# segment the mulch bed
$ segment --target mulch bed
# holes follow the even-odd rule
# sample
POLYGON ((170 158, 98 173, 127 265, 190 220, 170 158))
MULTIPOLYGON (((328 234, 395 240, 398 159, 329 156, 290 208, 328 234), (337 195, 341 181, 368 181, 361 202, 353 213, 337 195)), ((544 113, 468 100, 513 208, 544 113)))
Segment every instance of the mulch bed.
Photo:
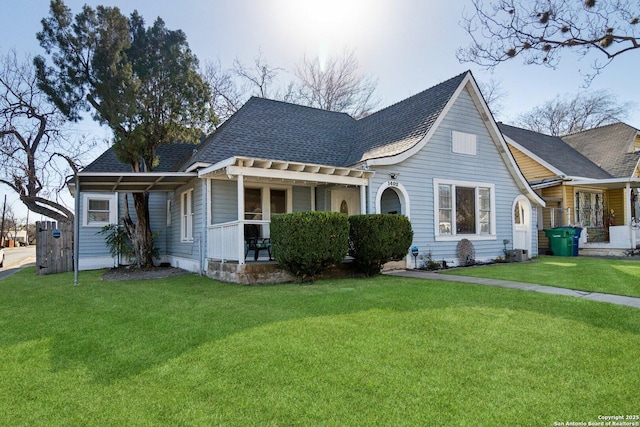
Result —
POLYGON ((147 269, 139 269, 129 266, 121 266, 119 267, 110 269, 105 272, 102 278, 103 281, 116 281, 139 280, 145 280, 166 278, 189 274, 189 272, 180 268, 168 267, 155 267, 147 269))

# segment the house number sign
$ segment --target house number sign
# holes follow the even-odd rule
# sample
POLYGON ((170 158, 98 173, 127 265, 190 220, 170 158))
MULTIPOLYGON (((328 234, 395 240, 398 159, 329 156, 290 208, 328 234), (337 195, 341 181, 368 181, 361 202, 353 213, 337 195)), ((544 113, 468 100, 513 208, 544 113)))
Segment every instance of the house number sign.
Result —
POLYGON ((390 187, 399 187, 399 185, 398 181, 388 181, 387 184, 390 187))

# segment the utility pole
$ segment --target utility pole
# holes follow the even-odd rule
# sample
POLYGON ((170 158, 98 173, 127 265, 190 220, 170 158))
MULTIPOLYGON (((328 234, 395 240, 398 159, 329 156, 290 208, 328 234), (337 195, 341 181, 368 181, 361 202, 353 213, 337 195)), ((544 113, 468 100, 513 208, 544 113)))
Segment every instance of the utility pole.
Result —
POLYGON ((4 240, 4 228, 5 222, 6 202, 6 197, 7 199, 6 193, 4 197, 4 202, 2 216, 2 220, 0 228, 0 246, 3 246, 4 240))

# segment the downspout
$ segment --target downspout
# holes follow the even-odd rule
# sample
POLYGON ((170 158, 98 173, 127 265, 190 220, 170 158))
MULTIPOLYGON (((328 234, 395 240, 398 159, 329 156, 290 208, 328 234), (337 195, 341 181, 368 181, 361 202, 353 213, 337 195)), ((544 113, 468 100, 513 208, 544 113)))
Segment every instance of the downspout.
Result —
POLYGON ((80 215, 80 183, 78 174, 76 172, 75 177, 75 187, 74 191, 75 195, 74 207, 75 205, 74 228, 73 250, 74 254, 74 285, 78 285, 79 265, 79 233, 80 225, 79 227, 80 215))

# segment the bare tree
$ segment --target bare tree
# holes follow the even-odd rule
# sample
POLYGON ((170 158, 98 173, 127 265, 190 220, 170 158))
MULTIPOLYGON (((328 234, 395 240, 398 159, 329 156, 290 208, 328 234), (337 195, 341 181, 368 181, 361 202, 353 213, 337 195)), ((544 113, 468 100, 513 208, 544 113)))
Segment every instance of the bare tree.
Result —
POLYGON ((14 50, 0 58, 0 182, 5 184, 18 194, 21 200, 29 210, 58 221, 73 221, 74 217, 73 211, 63 204, 59 196, 70 174, 77 171, 81 154, 79 146, 68 139, 65 127, 66 121, 61 113, 38 87, 34 69, 30 57, 20 62, 14 50))
POLYGON ((294 73, 299 80, 296 91, 298 101, 308 106, 333 111, 345 112, 356 118, 366 116, 380 102, 373 96, 378 82, 369 76, 359 74, 359 64, 354 52, 345 50, 340 56, 330 58, 322 65, 319 59, 310 59, 304 56, 294 73))
POLYGON ((561 136, 613 123, 624 120, 632 107, 632 103, 619 103, 614 95, 605 90, 591 92, 582 92, 572 97, 566 96, 559 96, 519 116, 515 123, 521 127, 545 134, 556 136, 561 136))
POLYGON ((260 50, 258 54, 254 59, 252 67, 246 67, 237 57, 234 61, 233 70, 234 74, 240 78, 241 84, 245 86, 244 92, 256 97, 279 99, 284 97, 279 90, 273 90, 273 87, 280 72, 284 71, 284 69, 270 66, 263 57, 262 53, 260 50))
POLYGON ((270 66, 260 51, 253 61, 253 66, 246 66, 236 57, 231 69, 223 70, 219 60, 206 62, 203 75, 211 89, 211 105, 221 123, 230 117, 252 96, 288 101, 293 101, 292 90, 293 84, 291 83, 283 89, 278 83, 278 77, 285 69, 270 66))
POLYGON ((483 97, 494 117, 500 115, 504 107, 502 101, 508 94, 508 92, 502 88, 501 83, 492 78, 487 81, 478 81, 478 85, 483 97))
POLYGON ((473 62, 483 66, 492 67, 502 62, 518 56, 522 57, 525 64, 543 64, 554 68, 560 61, 561 52, 572 50, 583 56, 595 51, 604 61, 595 59, 592 65, 593 72, 588 77, 593 77, 616 57, 640 47, 640 39, 638 35, 638 25, 640 21, 640 2, 636 0, 618 0, 614 1, 592 0, 579 1, 573 0, 503 0, 485 2, 481 0, 471 0, 474 9, 472 16, 464 16, 462 25, 473 40, 467 48, 459 49, 457 53, 458 59, 463 62, 473 62))
POLYGON ((377 82, 370 77, 359 74, 359 65, 354 53, 346 51, 341 56, 329 58, 325 67, 317 60, 310 60, 305 56, 296 67, 295 75, 297 79, 282 85, 280 77, 287 71, 283 68, 273 67, 266 61, 261 52, 255 57, 251 66, 244 65, 239 59, 235 59, 232 68, 224 70, 219 60, 207 63, 203 74, 212 91, 211 106, 222 123, 237 111, 252 96, 299 103, 308 106, 328 110, 348 113, 356 117, 361 117, 369 113, 379 102, 373 98, 377 82))
POLYGON ((246 100, 246 96, 238 86, 230 70, 223 70, 219 60, 213 61, 207 61, 202 75, 209 85, 211 90, 210 108, 215 112, 221 123, 225 121, 235 113, 243 104, 246 100))

